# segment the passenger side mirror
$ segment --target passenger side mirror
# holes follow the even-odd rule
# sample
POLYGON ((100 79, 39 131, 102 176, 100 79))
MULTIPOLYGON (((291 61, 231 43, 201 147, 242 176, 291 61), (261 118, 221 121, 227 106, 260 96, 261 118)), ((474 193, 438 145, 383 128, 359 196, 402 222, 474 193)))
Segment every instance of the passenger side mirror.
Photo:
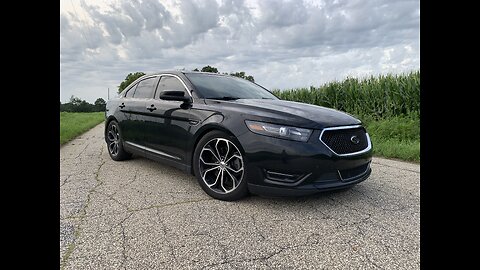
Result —
POLYGON ((189 96, 185 96, 185 92, 184 91, 172 90, 165 90, 160 93, 160 99, 165 100, 183 101, 185 103, 192 103, 192 98, 189 96))

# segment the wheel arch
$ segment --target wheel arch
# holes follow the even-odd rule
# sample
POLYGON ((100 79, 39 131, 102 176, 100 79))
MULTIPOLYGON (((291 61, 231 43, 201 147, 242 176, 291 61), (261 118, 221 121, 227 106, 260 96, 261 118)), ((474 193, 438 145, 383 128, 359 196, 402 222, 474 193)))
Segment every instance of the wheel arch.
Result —
POLYGON ((221 131, 226 133, 232 136, 236 137, 235 134, 228 129, 221 125, 215 124, 217 123, 214 123, 204 126, 195 133, 194 138, 192 141, 194 142, 192 146, 190 147, 191 151, 190 156, 189 154, 190 160, 188 164, 190 164, 190 172, 193 176, 194 173, 193 168, 194 165, 193 162, 193 158, 195 151, 196 148, 200 140, 207 134, 213 131, 221 131))

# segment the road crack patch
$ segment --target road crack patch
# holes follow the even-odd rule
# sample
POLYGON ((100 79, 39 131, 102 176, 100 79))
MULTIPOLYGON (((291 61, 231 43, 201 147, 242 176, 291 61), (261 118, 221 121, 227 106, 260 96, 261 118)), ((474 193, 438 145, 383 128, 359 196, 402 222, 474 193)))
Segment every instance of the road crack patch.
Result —
MULTIPOLYGON (((76 240, 80 237, 82 229, 82 225, 83 225, 87 216, 86 213, 91 201, 91 196, 99 186, 104 183, 99 178, 99 173, 101 169, 106 162, 104 159, 97 169, 94 174, 95 176, 96 184, 93 188, 88 191, 86 202, 83 207, 80 211, 79 219, 80 219, 78 227, 74 233, 73 241, 69 245, 61 260, 60 269, 64 269, 68 265, 68 261, 71 255, 76 247, 76 240)), ((86 149, 84 148, 82 152, 86 149)), ((102 150, 103 153, 103 147, 102 150)))
POLYGON ((127 257, 126 253, 127 247, 127 238, 125 233, 125 229, 124 222, 134 214, 132 213, 130 214, 120 222, 121 231, 122 235, 122 262, 121 264, 123 269, 127 269, 125 263, 126 265, 127 257))
POLYGON ((195 203, 200 202, 213 200, 213 198, 205 198, 203 199, 193 200, 189 200, 172 203, 168 203, 159 205, 153 205, 145 207, 134 209, 130 209, 129 212, 135 212, 157 208, 163 208, 167 207, 180 205, 187 204, 195 203))

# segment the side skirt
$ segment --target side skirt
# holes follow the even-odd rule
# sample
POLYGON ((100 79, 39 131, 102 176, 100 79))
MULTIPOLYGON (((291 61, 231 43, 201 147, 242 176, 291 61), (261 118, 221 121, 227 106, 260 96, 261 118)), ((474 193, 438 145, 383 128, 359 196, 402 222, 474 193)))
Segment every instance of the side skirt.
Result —
POLYGON ((123 146, 126 151, 135 154, 154 160, 162 163, 163 164, 171 166, 179 169, 189 174, 191 173, 191 166, 185 164, 178 160, 157 154, 151 151, 135 146, 128 142, 124 142, 123 146))

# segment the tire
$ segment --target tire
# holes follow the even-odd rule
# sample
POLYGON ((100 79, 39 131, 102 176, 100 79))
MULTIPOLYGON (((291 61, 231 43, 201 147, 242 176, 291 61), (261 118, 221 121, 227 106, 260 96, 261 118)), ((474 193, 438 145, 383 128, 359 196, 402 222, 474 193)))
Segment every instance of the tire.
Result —
POLYGON ((109 154, 112 159, 116 161, 120 161, 125 160, 130 158, 132 154, 124 150, 123 145, 123 141, 121 132, 117 121, 113 120, 109 122, 107 130, 105 135, 107 143, 107 149, 109 154))
POLYGON ((202 188, 207 194, 216 199, 227 201, 231 201, 238 200, 248 195, 247 182, 245 178, 245 164, 243 151, 239 142, 235 137, 224 132, 218 131, 212 131, 203 136, 198 143, 195 150, 192 164, 196 178, 202 188))

